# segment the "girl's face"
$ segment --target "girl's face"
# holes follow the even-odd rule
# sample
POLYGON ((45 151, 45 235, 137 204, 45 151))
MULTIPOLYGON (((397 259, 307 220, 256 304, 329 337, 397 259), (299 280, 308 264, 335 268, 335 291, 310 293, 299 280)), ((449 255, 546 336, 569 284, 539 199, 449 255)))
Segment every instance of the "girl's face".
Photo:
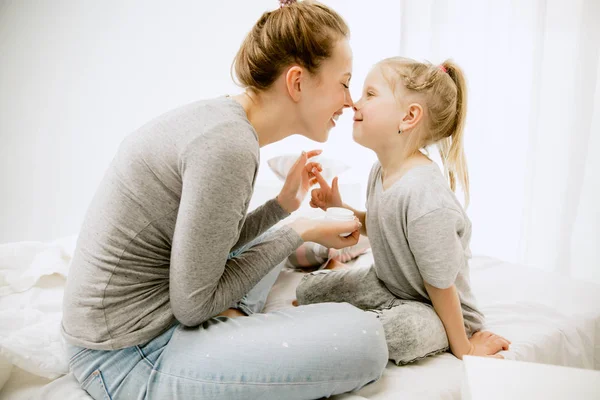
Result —
POLYGON ((354 105, 354 113, 353 138, 358 144, 376 151, 384 148, 391 138, 398 134, 402 120, 401 108, 388 82, 384 77, 379 66, 375 66, 368 75, 365 81, 361 98, 354 105))
POLYGON ((306 95, 305 100, 300 105, 299 114, 301 134, 318 142, 326 142, 330 129, 334 127, 344 108, 352 106, 352 100, 348 88, 350 81, 352 69, 352 53, 347 39, 341 39, 336 45, 332 57, 323 62, 317 76, 311 78, 304 88, 306 95))

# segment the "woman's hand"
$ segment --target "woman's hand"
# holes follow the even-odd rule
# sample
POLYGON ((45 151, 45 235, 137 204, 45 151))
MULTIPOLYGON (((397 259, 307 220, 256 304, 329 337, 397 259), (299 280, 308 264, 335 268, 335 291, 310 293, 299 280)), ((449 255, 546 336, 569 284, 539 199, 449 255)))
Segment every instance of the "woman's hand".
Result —
POLYGON ((353 221, 347 221, 339 222, 335 221, 315 220, 300 218, 291 223, 290 227, 298 233, 304 241, 314 242, 322 245, 328 248, 333 248, 338 249, 354 245, 358 242, 360 235, 359 231, 362 225, 356 217, 353 221), (349 232, 352 232, 348 237, 342 237, 338 235, 349 232))
POLYGON ((311 195, 311 200, 310 205, 314 208, 320 208, 325 211, 330 207, 343 207, 343 204, 339 190, 338 183, 338 177, 333 178, 331 188, 326 180, 321 175, 319 170, 312 171, 320 187, 312 190, 311 195))
MULTIPOLYGON (((496 354, 502 350, 508 350, 511 342, 500 336, 488 331, 479 331, 472 335, 472 336, 469 340, 471 347, 468 353, 462 355, 483 356, 504 359, 502 355, 496 354)), ((462 360, 462 356, 455 355, 462 360)))
POLYGON ((291 213, 297 210, 306 196, 310 187, 317 183, 313 170, 318 171, 322 171, 321 164, 314 162, 307 163, 308 159, 321 154, 322 150, 314 150, 307 152, 303 152, 291 168, 287 176, 283 187, 277 198, 278 201, 282 208, 289 213, 291 213))

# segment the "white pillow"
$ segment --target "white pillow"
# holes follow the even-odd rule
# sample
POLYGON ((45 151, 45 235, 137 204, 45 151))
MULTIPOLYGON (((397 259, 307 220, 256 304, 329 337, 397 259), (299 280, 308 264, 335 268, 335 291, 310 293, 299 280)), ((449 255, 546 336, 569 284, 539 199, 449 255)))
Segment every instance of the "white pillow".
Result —
MULTIPOLYGON (((350 167, 341 161, 323 157, 319 155, 310 159, 311 162, 317 162, 321 164, 323 168, 321 175, 330 183, 333 178, 350 169, 350 167)), ((299 156, 298 154, 288 154, 269 159, 268 164, 270 168, 277 176, 280 180, 285 181, 288 173, 293 164, 295 163, 299 156)))

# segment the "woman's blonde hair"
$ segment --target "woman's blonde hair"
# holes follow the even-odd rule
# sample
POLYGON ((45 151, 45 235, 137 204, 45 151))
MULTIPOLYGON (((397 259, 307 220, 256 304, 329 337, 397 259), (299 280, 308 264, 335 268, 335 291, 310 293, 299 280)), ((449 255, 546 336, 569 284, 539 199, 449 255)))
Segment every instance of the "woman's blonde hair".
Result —
POLYGON ((258 20, 241 45, 231 67, 235 72, 236 82, 239 86, 256 91, 268 89, 285 67, 294 64, 298 64, 312 74, 316 74, 322 62, 332 56, 335 45, 340 39, 349 36, 349 28, 340 15, 326 6, 315 1, 301 1, 285 5, 273 11, 264 13, 258 20))
POLYGON ((413 134, 407 152, 411 154, 433 144, 437 144, 443 165, 445 175, 452 191, 456 191, 456 182, 457 178, 462 187, 465 197, 465 208, 469 203, 469 178, 463 142, 464 138, 464 131, 467 108, 467 92, 466 83, 463 71, 450 59, 437 66, 401 57, 394 57, 383 60, 377 64, 396 94, 399 82, 410 94, 416 94, 416 101, 420 103, 424 110, 423 122, 425 129, 417 129, 416 135, 413 134))

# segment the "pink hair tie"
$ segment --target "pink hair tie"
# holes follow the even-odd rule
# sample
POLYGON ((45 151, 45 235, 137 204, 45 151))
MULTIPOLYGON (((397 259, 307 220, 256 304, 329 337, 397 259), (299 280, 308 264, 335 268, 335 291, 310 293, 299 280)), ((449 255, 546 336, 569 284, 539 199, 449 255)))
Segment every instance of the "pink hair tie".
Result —
POLYGON ((447 73, 447 69, 442 65, 440 65, 439 68, 445 73, 447 73))
POLYGON ((294 3, 298 0, 279 0, 280 6, 280 8, 284 8, 283 7, 294 3))

